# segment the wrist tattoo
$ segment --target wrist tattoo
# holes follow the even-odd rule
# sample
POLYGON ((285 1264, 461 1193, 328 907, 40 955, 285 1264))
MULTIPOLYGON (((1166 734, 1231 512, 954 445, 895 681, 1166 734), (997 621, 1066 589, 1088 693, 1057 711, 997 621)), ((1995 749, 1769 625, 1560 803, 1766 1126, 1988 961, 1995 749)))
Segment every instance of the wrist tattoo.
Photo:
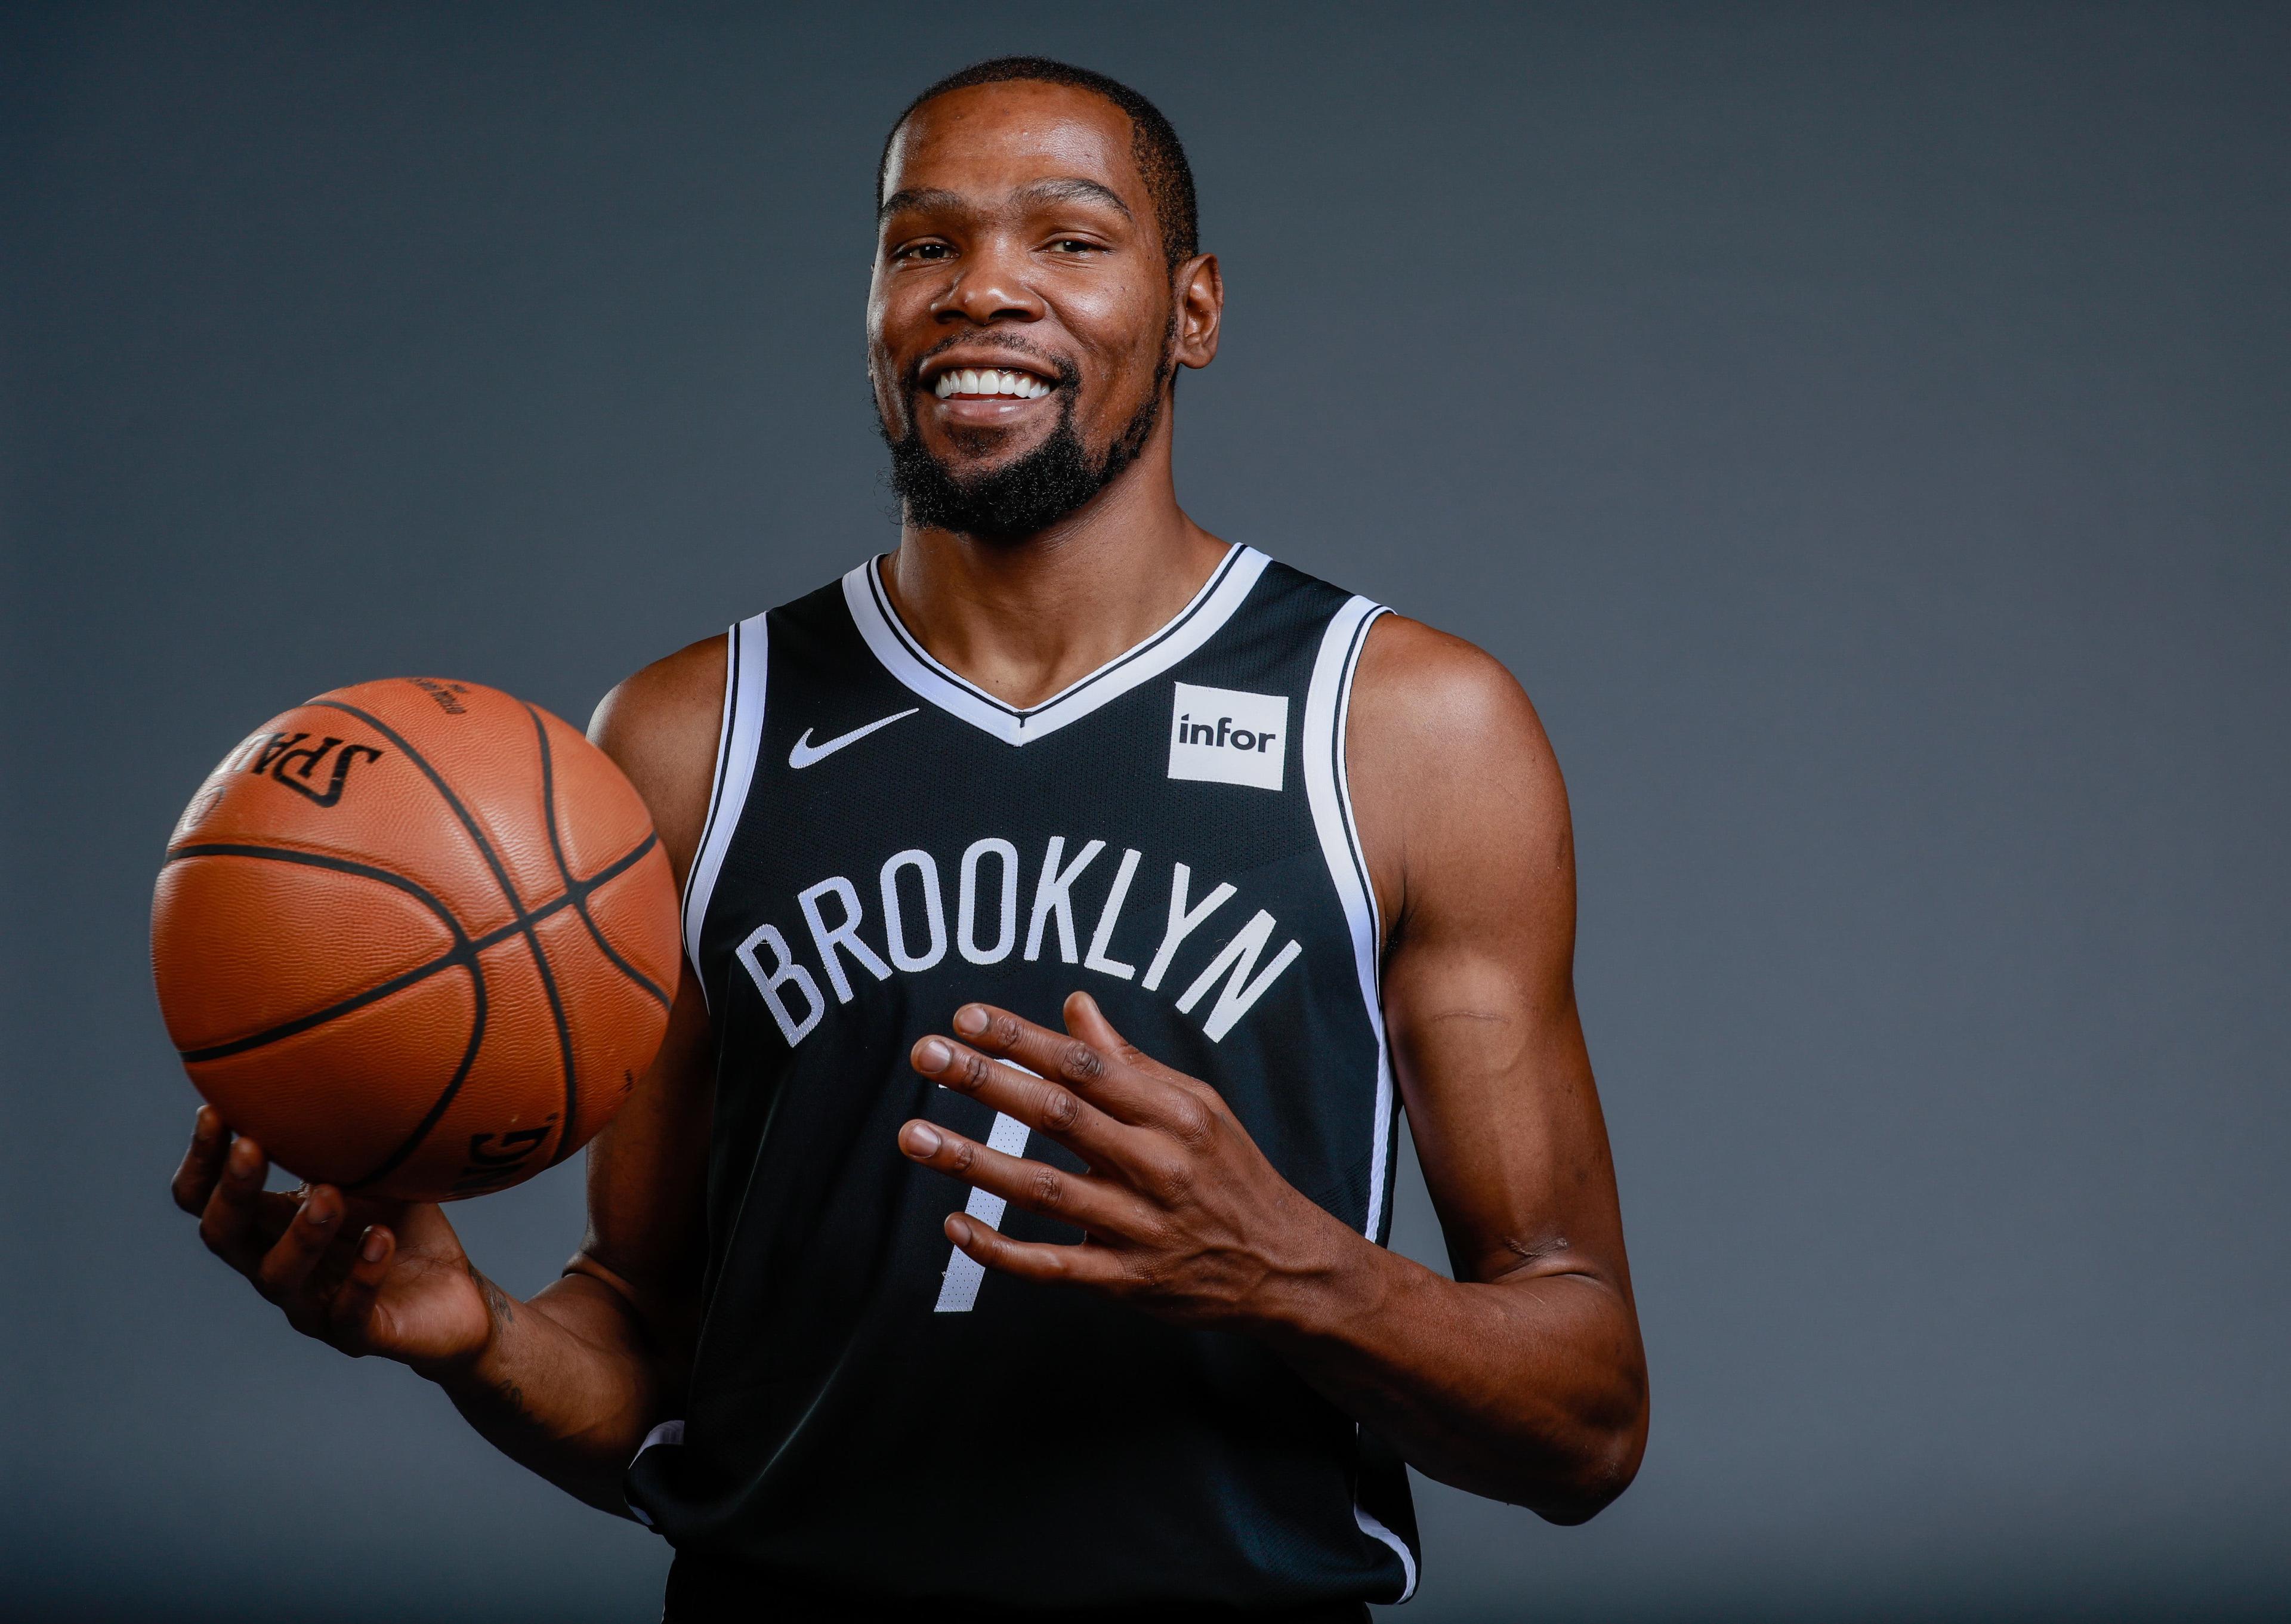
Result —
POLYGON ((513 1323, 515 1316, 514 1301, 493 1282, 465 1259, 465 1267, 470 1276, 478 1288, 490 1316, 497 1328, 513 1323))

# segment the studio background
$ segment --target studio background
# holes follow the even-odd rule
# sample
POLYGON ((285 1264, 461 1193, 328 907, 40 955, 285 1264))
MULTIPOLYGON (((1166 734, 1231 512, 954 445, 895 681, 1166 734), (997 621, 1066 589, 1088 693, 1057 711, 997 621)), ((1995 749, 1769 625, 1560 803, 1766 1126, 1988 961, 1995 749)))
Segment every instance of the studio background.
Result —
MULTIPOLYGON (((1483 644, 1528 685, 1569 775, 1581 866, 1580 994, 1613 1139, 1652 1376, 1653 1437, 1636 1487, 1578 1531, 1419 1482, 1427 1575, 1407 1620, 2276 1615, 2291 1604, 2286 801, 2291 692, 2291 12, 2179 4, 2142 6, 969 7, 9 7, 0 17, 0 519, 4 519, 4 1133, 0 1133, 0 1613, 28 1618, 653 1619, 666 1550, 496 1457, 416 1378, 307 1343, 202 1250, 165 1192, 196 1104, 157 1018, 144 946, 149 888, 171 821, 208 767, 260 719, 341 682, 420 672, 495 683, 576 720, 630 669, 825 580, 895 535, 862 366, 872 171, 888 119, 938 73, 1011 49, 1066 56, 1136 83, 1187 140, 1230 294, 1223 355, 1179 395, 1180 494, 1203 524, 1483 644)), ((520 1295, 545 1284, 580 1239, 578 1167, 454 1212, 476 1258, 520 1295)), ((1411 1160, 1395 1244, 1442 1259, 1411 1160)))

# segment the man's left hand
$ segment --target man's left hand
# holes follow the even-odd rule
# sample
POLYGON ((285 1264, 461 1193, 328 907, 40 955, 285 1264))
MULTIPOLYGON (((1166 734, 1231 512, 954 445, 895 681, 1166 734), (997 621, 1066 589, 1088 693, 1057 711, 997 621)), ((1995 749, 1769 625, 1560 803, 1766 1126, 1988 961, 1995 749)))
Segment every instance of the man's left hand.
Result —
POLYGON ((1000 1152, 936 1124, 911 1119, 897 1138, 904 1154, 1029 1210, 1078 1226, 1085 1234, 1078 1245, 1015 1242, 964 1212, 950 1213, 944 1226, 951 1242, 980 1264, 1025 1279, 1074 1283, 1128 1299, 1162 1317, 1187 1324, 1266 1328, 1314 1319, 1311 1306, 1359 1264, 1363 1238, 1282 1178, 1216 1090, 1147 1057, 1117 1033, 1089 995, 1076 992, 1065 1003, 1065 1033, 1057 1033, 990 1005, 965 1004, 953 1017, 958 1038, 923 1037, 911 1053, 916 1072, 1017 1121, 1071 1150, 1089 1170, 1081 1175, 1000 1152))

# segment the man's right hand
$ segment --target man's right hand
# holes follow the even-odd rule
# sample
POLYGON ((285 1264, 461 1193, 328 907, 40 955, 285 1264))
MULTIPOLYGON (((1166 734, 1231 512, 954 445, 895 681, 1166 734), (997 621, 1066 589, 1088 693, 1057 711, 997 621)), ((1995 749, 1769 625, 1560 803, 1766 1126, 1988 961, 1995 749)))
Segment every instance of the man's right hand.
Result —
POLYGON ((199 1219, 199 1234, 206 1247, 243 1275, 300 1331, 354 1356, 378 1355, 435 1374, 471 1362, 484 1352, 492 1336, 495 1289, 472 1268, 448 1219, 438 1204, 351 1201, 333 1185, 307 1185, 293 1192, 266 1192, 267 1158, 253 1139, 234 1136, 213 1106, 200 1108, 189 1147, 172 1185, 175 1203, 199 1219))

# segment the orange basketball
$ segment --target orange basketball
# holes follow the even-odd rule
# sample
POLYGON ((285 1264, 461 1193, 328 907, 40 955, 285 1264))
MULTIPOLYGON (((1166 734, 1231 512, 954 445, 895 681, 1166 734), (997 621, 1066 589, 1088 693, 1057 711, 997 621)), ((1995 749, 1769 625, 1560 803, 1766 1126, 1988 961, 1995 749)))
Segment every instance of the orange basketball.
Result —
POLYGON ((679 914, 671 872, 641 798, 609 759, 554 715, 478 684, 406 678, 339 688, 273 719, 229 752, 197 793, 174 830, 155 892, 152 929, 154 973, 165 1025, 196 1086, 229 1122, 297 1176, 364 1194, 439 1202, 506 1187, 568 1156, 610 1119, 656 1054, 679 971, 679 914))

